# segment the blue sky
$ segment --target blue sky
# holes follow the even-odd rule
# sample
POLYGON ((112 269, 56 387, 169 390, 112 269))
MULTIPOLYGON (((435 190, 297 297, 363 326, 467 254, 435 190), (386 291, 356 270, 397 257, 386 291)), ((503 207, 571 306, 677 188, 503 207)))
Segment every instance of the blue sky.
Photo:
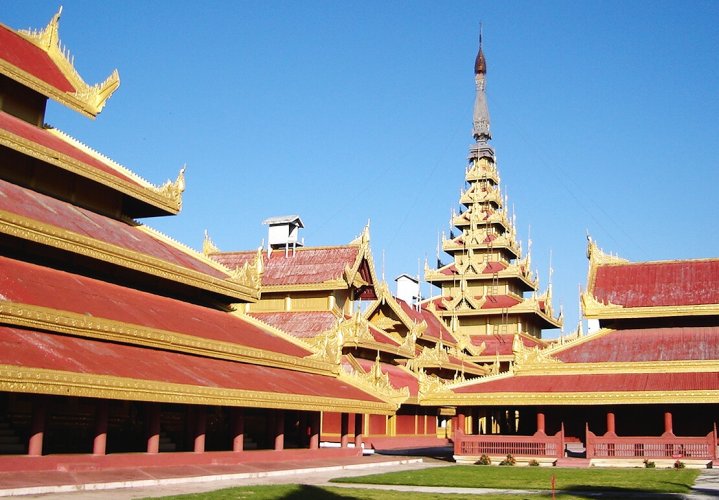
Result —
MULTIPOLYGON (((447 230, 451 207, 457 207, 472 130, 473 65, 481 19, 488 65, 488 97, 499 168, 525 249, 530 226, 533 262, 545 288, 552 254, 555 307, 564 306, 566 331, 575 328, 578 318, 578 288, 586 284, 586 232, 604 249, 633 260, 719 257, 718 201, 719 65, 719 1, 390 2, 368 1, 241 2, 93 1, 64 0, 60 35, 86 82, 97 83, 118 67, 122 84, 95 122, 52 104, 46 120, 157 184, 174 177, 185 162, 188 166, 184 207, 180 216, 144 221, 199 250, 205 228, 222 250, 256 248, 265 236, 264 217, 300 213, 307 227, 302 233, 309 246, 347 243, 371 220, 372 247, 378 269, 389 281, 402 272, 414 274, 427 257, 433 264, 438 234, 447 230)), ((59 1, 1 0, 0 21, 14 28, 43 27, 58 8, 59 1)))

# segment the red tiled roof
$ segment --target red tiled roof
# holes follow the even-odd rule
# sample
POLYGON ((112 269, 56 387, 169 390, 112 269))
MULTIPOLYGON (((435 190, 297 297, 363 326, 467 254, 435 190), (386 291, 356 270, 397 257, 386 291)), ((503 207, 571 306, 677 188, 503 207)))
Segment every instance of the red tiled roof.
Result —
POLYGON ((13 135, 23 140, 28 141, 48 149, 54 155, 59 154, 67 156, 91 168, 113 176, 131 184, 144 187, 135 179, 122 173, 115 168, 69 143, 45 129, 34 126, 7 113, 0 111, 0 129, 13 135))
POLYGON ((451 333, 442 322, 432 313, 423 307, 419 312, 402 300, 397 298, 395 299, 402 309, 410 318, 418 323, 426 320, 427 326, 422 338, 430 338, 436 340, 442 339, 444 342, 448 342, 454 344, 456 340, 451 333))
MULTIPOLYGON (((333 280, 341 279, 346 266, 353 267, 357 258, 359 250, 359 246, 339 246, 335 247, 314 247, 300 248, 286 256, 283 250, 273 251, 269 259, 266 253, 263 254, 264 266, 262 281, 262 286, 274 286, 308 284, 318 284, 333 280)), ((211 258, 231 269, 242 265, 249 260, 254 259, 256 252, 220 252, 211 254, 211 258)))
POLYGON ((310 397, 330 397, 371 402, 380 402, 376 398, 335 378, 331 377, 264 366, 253 365, 159 350, 65 336, 0 326, 0 364, 87 374, 215 388, 256 391, 269 393, 303 395, 310 397))
POLYGON ((162 330, 174 332, 293 356, 306 357, 311 352, 242 320, 232 314, 100 281, 15 260, 0 256, 0 299, 12 302, 38 306, 162 330))
POLYGON ((321 333, 331 329, 337 323, 338 319, 332 311, 290 311, 288 312, 252 312, 250 316, 292 335, 298 338, 312 338, 321 333))
POLYGON ((591 292, 598 301, 628 307, 677 306, 712 304, 719 304, 719 259, 710 259, 706 260, 695 260, 599 265, 596 269, 596 273, 591 292))
POLYGON ((400 346, 400 343, 390 337, 372 324, 368 324, 369 330, 374 339, 377 343, 389 345, 393 348, 400 346))
MULTIPOLYGON (((400 389, 404 387, 408 387, 410 393, 410 397, 417 397, 419 386, 417 378, 410 373, 398 366, 382 362, 380 362, 382 372, 388 374, 390 383, 395 389, 400 389)), ((367 359, 357 359, 357 361, 366 373, 370 372, 375 362, 367 359)))
POLYGON ((501 262, 488 262, 482 272, 491 274, 501 272, 509 266, 505 263, 501 262))
POLYGON ((71 93, 77 91, 63 74, 47 53, 6 26, 0 24, 0 59, 5 61, 62 92, 71 93))
MULTIPOLYGON (((500 356, 513 355, 512 347, 514 334, 493 334, 489 335, 475 335, 470 337, 472 344, 479 347, 483 342, 485 345, 485 350, 479 355, 489 357, 496 356, 498 353, 500 356)), ((545 343, 538 339, 531 339, 524 336, 519 336, 524 346, 531 348, 537 346, 543 347, 545 343)))
MULTIPOLYGON (((484 309, 509 308, 521 303, 523 301, 517 297, 506 295, 487 295, 486 298, 487 299, 481 308, 484 309)), ((482 297, 479 296, 475 299, 479 299, 482 297)))
POLYGON ((470 393, 498 393, 502 392, 519 393, 592 393, 616 392, 658 391, 715 390, 719 389, 719 372, 693 372, 691 373, 634 373, 600 374, 591 373, 583 374, 548 375, 520 375, 477 383, 453 389, 455 393, 461 394, 470 393))
POLYGON ((566 363, 636 362, 695 360, 719 360, 719 326, 707 327, 650 328, 614 331, 607 334, 601 334, 556 353, 554 357, 566 363))
POLYGON ((103 216, 93 212, 19 186, 0 179, 0 210, 12 213, 107 243, 157 258, 169 263, 184 267, 220 279, 226 279, 228 275, 207 263, 160 240, 130 224, 103 216))

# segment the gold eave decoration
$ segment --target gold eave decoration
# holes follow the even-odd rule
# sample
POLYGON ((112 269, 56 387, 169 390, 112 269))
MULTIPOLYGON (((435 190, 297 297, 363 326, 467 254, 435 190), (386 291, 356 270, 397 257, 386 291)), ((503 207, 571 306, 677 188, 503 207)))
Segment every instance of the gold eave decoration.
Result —
POLYGON ((332 374, 332 366, 324 362, 248 347, 233 343, 203 338, 190 335, 76 313, 32 305, 0 301, 0 323, 22 327, 48 331, 79 337, 127 344, 206 357, 325 375, 332 374))
POLYGON ((598 300, 589 292, 586 291, 581 294, 581 303, 584 316, 589 319, 619 319, 642 318, 672 317, 681 316, 698 316, 719 315, 719 304, 682 305, 674 306, 625 307, 608 302, 604 303, 598 300))
MULTIPOLYGON (((54 226, 8 212, 0 210, 0 234, 5 234, 89 257, 116 265, 190 286, 245 301, 255 301, 259 295, 259 290, 239 283, 221 279, 153 257, 54 226)), ((139 230, 145 226, 138 226, 139 230)))
MULTIPOLYGON (((156 187, 138 179, 139 184, 128 181, 110 173, 105 172, 69 156, 13 134, 0 128, 0 146, 4 146, 23 154, 98 183, 171 214, 177 214, 181 210, 182 202, 181 195, 185 185, 184 178, 184 166, 175 181, 169 181, 161 187, 156 187)), ((118 165, 63 133, 49 128, 49 132, 76 147, 93 156, 100 157, 103 162, 128 177, 140 179, 126 169, 120 168, 118 165)))
POLYGON ((4 61, 0 61, 0 71, 7 76, 30 88, 71 108, 90 118, 95 118, 102 110, 110 96, 116 91, 120 84, 119 72, 115 69, 104 82, 91 86, 86 83, 76 70, 68 50, 61 45, 59 37, 59 23, 62 7, 58 11, 43 30, 11 30, 45 52, 63 75, 76 90, 70 93, 59 90, 45 82, 4 61))
POLYGON ((344 371, 340 373, 340 379, 376 396, 380 399, 390 402, 398 408, 401 404, 405 403, 410 396, 409 387, 396 388, 391 385, 389 375, 383 372, 378 357, 368 373, 361 370, 344 371))
POLYGON ((394 414, 395 406, 390 403, 355 400, 343 398, 315 396, 301 394, 279 393, 199 386, 130 378, 8 365, 0 365, 0 391, 108 399, 235 407, 285 409, 312 411, 333 411, 353 413, 365 413, 389 415, 394 414))
POLYGON ((515 406, 538 405, 588 405, 611 404, 657 404, 708 403, 715 404, 719 397, 719 390, 701 390, 697 391, 622 391, 587 393, 565 393, 559 392, 541 393, 537 392, 465 393, 432 393, 421 399, 420 403, 427 406, 444 405, 469 406, 481 405, 494 406, 510 405, 515 406))

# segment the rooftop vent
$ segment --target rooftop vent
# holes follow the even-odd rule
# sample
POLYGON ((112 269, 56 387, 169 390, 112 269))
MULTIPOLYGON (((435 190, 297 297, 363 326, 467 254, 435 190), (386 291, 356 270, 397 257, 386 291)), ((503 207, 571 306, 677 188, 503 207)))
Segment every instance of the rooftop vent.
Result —
POLYGON ((284 249, 287 256, 289 249, 292 248, 293 252, 296 247, 304 245, 304 239, 300 240, 298 237, 299 229, 305 226, 298 215, 289 215, 285 216, 278 216, 265 219, 262 223, 269 226, 268 233, 268 256, 272 250, 284 249))

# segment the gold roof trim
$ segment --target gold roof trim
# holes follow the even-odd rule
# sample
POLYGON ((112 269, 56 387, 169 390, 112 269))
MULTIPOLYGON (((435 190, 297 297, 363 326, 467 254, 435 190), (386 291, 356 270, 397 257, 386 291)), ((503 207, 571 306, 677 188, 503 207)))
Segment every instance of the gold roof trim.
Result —
POLYGON ((341 372, 339 378, 361 389, 376 395, 381 399, 394 403, 397 407, 406 402, 410 396, 409 387, 396 388, 391 385, 388 373, 382 371, 379 355, 369 372, 355 369, 341 372))
POLYGON ((0 320, 6 324, 51 331, 63 334, 106 341, 123 343, 213 358, 325 375, 333 373, 332 366, 320 361, 292 356, 244 346, 233 343, 210 339, 113 320, 33 305, 0 301, 0 320))
POLYGON ((559 392, 543 393, 535 392, 531 393, 517 392, 487 393, 463 393, 459 394, 449 391, 445 393, 430 393, 424 398, 420 400, 420 404, 426 406, 448 405, 461 406, 501 406, 509 404, 516 406, 539 405, 589 405, 612 404, 677 404, 690 403, 715 404, 719 397, 719 390, 705 390, 701 391, 632 391, 585 393, 563 393, 559 392))
POLYGON ((135 180, 138 184, 133 183, 116 176, 93 167, 62 153, 15 135, 5 130, 0 129, 0 144, 13 150, 109 187, 124 194, 154 207, 159 208, 170 214, 178 214, 181 208, 181 198, 174 199, 165 194, 137 175, 129 173, 129 170, 99 154, 68 135, 55 129, 47 129, 50 133, 104 162, 110 167, 135 180))
POLYGON ((40 30, 12 30, 44 51, 76 90, 72 93, 63 92, 31 75, 15 67, 0 61, 4 73, 23 84, 91 118, 95 118, 102 110, 110 96, 116 91, 120 84, 119 74, 116 68, 104 82, 91 86, 84 81, 75 68, 72 57, 67 49, 61 45, 59 37, 59 24, 62 8, 61 6, 45 28, 40 30))
MULTIPOLYGON (((241 284, 209 276, 201 272, 190 269, 153 257, 54 226, 8 212, 0 210, 0 233, 13 236, 85 256, 148 274, 245 301, 251 301, 259 296, 259 292, 241 284)), ((138 229, 147 231, 155 235, 159 235, 141 224, 138 229)))
POLYGON ((0 391, 124 400, 255 408, 289 409, 311 411, 335 411, 353 413, 365 413, 391 415, 395 413, 395 406, 390 403, 352 400, 344 398, 313 396, 302 394, 276 393, 189 385, 121 377, 6 365, 0 365, 0 391))

